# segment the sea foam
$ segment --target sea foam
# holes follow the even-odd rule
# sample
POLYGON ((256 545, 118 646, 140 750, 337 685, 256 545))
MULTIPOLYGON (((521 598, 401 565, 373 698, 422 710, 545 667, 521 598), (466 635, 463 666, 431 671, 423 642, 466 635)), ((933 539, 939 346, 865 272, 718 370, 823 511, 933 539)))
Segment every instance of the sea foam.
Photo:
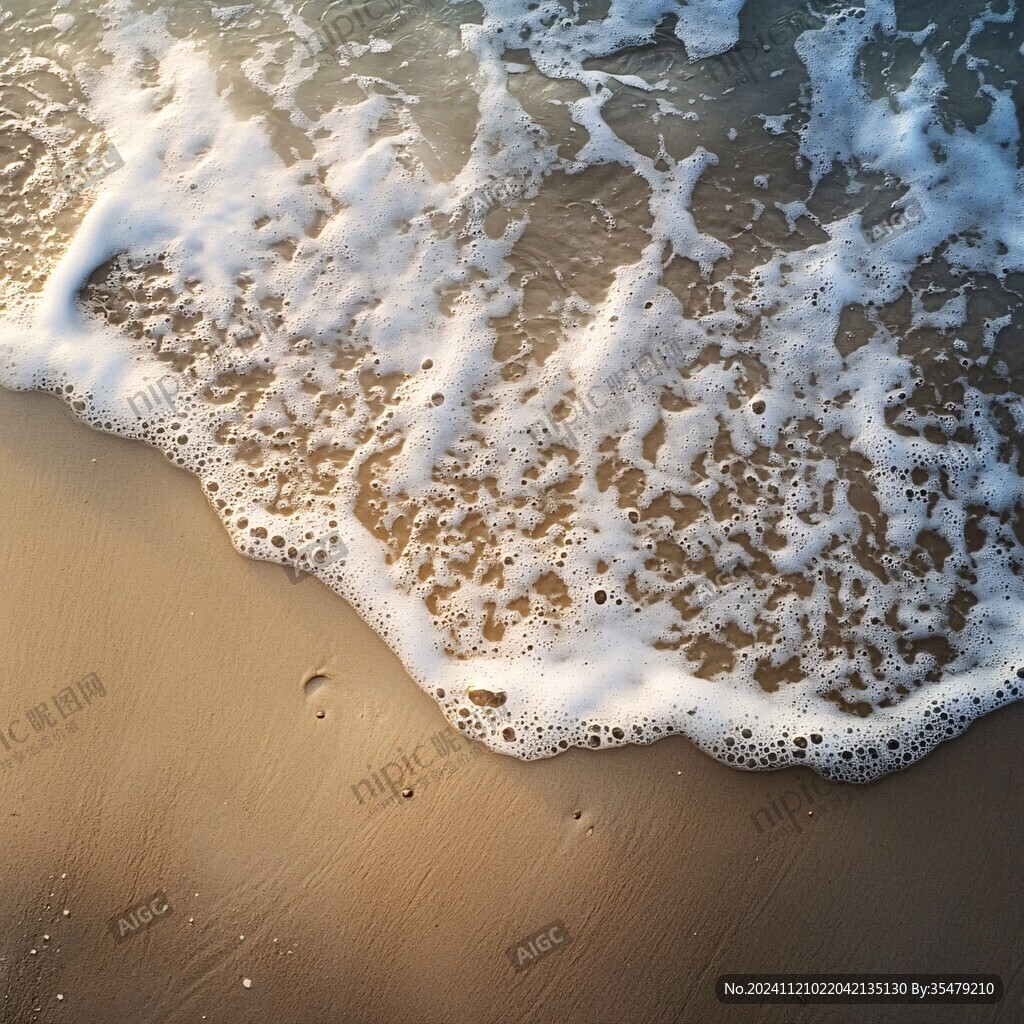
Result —
POLYGON ((195 474, 242 554, 305 567, 357 607, 456 726, 502 752, 529 758, 684 734, 726 764, 757 769, 804 763, 829 776, 861 782, 910 763, 987 711, 1019 698, 1024 671, 1021 563, 1024 228, 1018 123, 1021 23, 1016 7, 928 25, 881 0, 859 7, 741 9, 741 1, 614 0, 570 10, 553 0, 347 7, 272 3, 168 13, 116 0, 93 12, 73 2, 52 31, 16 14, 0 74, 14 144, 7 171, 0 377, 7 386, 55 391, 92 427, 148 441, 195 474))

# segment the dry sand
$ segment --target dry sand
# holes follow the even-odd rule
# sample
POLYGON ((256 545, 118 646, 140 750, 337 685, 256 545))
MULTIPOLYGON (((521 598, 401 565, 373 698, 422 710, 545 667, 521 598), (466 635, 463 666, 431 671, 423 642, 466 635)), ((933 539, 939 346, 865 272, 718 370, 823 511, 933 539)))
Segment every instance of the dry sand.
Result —
POLYGON ((260 1024, 566 1022, 645 1022, 1024 1021, 1024 982, 1018 966, 1024 928, 1016 897, 1023 781, 1017 760, 1024 710, 1018 706, 990 716, 907 771, 865 788, 829 786, 806 770, 748 775, 719 765, 678 737, 647 748, 569 754, 528 765, 477 748, 448 750, 452 730, 391 654, 346 604, 311 578, 295 586, 284 569, 238 556, 193 479, 143 445, 90 432, 51 396, 0 394, 4 577, 1 726, 31 735, 26 710, 93 673, 106 691, 73 715, 77 733, 37 720, 50 743, 18 762, 0 748, 0 810, 6 823, 0 887, 0 1018, 4 1022, 256 1022, 260 1024), (722 1006, 713 993, 719 973, 751 971, 976 971, 1002 974, 1007 994, 996 1007, 722 1006), (505 950, 557 919, 572 939, 525 970, 515 972, 505 950), (414 793, 389 805, 369 793, 372 773, 415 752, 423 765, 403 781, 414 793), (171 909, 118 944, 107 922, 162 890, 171 909))

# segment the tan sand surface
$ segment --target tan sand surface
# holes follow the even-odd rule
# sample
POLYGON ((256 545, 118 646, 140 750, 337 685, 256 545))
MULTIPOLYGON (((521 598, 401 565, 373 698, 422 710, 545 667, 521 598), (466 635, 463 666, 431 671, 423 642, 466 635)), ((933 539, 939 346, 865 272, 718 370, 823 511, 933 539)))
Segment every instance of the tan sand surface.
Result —
POLYGON ((0 724, 12 752, 0 748, 0 812, 4 821, 0 884, 0 1021, 111 1024, 206 1021, 245 1024, 504 1024, 508 1022, 919 1022, 1024 1020, 1024 921, 1018 903, 1024 779, 1018 764, 1024 708, 1004 709, 898 776, 861 788, 833 786, 804 770, 748 775, 719 765, 678 737, 647 748, 569 754, 529 765, 464 744, 390 653, 344 602, 310 578, 296 586, 283 568, 238 556, 193 479, 141 444, 90 432, 51 396, 0 393, 0 442, 3 572, 0 724), (725 971, 989 971, 1002 975, 1007 995, 996 1007, 724 1006, 715 1000, 714 980, 725 971), (551 951, 517 972, 505 951, 557 921, 551 951), (387 803, 376 793, 383 772, 413 794, 387 803), (142 902, 160 910, 170 910, 116 924, 142 902))

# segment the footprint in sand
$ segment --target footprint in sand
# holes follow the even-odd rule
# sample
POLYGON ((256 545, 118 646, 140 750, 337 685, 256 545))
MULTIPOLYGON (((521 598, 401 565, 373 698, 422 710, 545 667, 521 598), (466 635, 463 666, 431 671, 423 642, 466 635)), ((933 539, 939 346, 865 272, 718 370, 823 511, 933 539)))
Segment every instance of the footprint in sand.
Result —
POLYGON ((303 683, 303 691, 306 699, 312 706, 318 719, 326 719, 326 710, 324 706, 324 699, 327 694, 326 689, 331 681, 327 676, 320 674, 314 674, 303 683))

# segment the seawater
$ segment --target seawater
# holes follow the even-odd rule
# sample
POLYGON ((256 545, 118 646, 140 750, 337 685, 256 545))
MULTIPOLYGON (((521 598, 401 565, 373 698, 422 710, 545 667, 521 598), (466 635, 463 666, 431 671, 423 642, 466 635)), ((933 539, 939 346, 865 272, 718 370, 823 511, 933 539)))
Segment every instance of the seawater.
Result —
POLYGON ((61 0, 6 5, 0 77, 4 124, 0 381, 59 394, 92 427, 149 442, 196 475, 240 553, 307 569, 354 604, 461 732, 523 759, 684 734, 722 762, 756 770, 803 763, 832 778, 864 781, 910 763, 987 711, 1020 698, 1024 669, 1022 551, 1024 210, 1020 156, 1024 29, 1017 4, 674 2, 659 0, 208 4, 61 0))

